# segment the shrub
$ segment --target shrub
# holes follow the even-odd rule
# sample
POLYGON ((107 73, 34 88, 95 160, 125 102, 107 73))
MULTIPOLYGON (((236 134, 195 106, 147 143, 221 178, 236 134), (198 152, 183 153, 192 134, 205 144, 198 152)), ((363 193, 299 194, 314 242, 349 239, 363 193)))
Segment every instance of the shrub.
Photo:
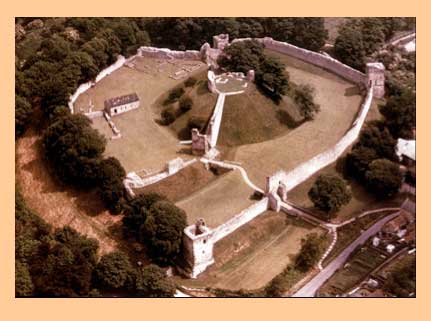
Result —
POLYGON ((162 124, 165 125, 169 125, 174 122, 177 116, 176 113, 175 109, 173 106, 169 106, 163 110, 161 114, 162 120, 162 124))
POLYGON ((190 87, 194 86, 197 82, 197 79, 193 77, 189 77, 185 82, 186 83, 184 83, 186 87, 190 87))
POLYGON ((138 273, 136 283, 136 292, 137 296, 148 297, 173 297, 176 291, 175 285, 166 275, 163 269, 162 269, 156 265, 152 264, 143 268, 141 273, 138 273))
POLYGON ((200 131, 202 131, 204 128, 207 122, 207 121, 204 117, 196 116, 191 116, 189 120, 187 125, 189 129, 190 132, 192 130, 190 129, 196 128, 200 131))
POLYGON ((193 100, 191 97, 187 96, 183 96, 179 101, 179 105, 181 112, 185 113, 191 109, 193 105, 193 100))
POLYGON ((314 88, 309 85, 299 85, 294 92, 294 102, 298 105, 301 115, 307 120, 312 120, 317 112, 320 110, 320 106, 314 102, 314 88))
POLYGON ((414 169, 409 169, 406 174, 405 179, 405 181, 409 184, 413 186, 416 186, 416 170, 414 169))
POLYGON ((322 247, 323 238, 318 236, 315 232, 311 234, 307 235, 307 237, 301 240, 301 247, 300 252, 297 257, 295 261, 295 268, 302 272, 306 272, 312 268, 318 261, 323 251, 323 245, 322 247))
POLYGON ((351 193, 345 181, 340 177, 336 175, 320 175, 315 182, 308 193, 309 197, 313 203, 315 207, 316 207, 328 213, 332 213, 336 212, 344 205, 348 204, 351 199, 351 193))
POLYGON ((120 252, 113 252, 103 255, 96 267, 94 272, 97 283, 103 288, 108 289, 118 289, 123 287, 128 279, 132 272, 132 267, 130 263, 129 259, 124 253, 120 252))
POLYGON ((179 99, 184 93, 185 92, 183 88, 182 87, 178 87, 173 89, 172 89, 169 94, 168 99, 169 101, 173 102, 179 99))
POLYGON ((379 198, 387 198, 391 197, 396 194, 401 186, 402 182, 402 176, 399 167, 399 165, 388 160, 384 159, 378 159, 371 162, 369 166, 369 170, 365 174, 366 184, 372 192, 376 194, 379 198))

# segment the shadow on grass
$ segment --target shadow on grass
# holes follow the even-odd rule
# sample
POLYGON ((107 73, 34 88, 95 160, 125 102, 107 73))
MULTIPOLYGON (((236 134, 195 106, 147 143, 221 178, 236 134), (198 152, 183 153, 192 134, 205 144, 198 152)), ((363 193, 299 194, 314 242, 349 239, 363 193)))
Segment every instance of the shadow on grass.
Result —
POLYGON ((292 129, 296 128, 301 125, 304 121, 299 121, 301 122, 296 121, 287 111, 280 109, 279 108, 276 112, 276 117, 280 124, 286 125, 288 128, 292 129))

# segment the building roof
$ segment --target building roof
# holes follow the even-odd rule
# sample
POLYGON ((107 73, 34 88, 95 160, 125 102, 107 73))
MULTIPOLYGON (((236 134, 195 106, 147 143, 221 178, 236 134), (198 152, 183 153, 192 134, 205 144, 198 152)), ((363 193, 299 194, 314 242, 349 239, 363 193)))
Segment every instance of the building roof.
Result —
POLYGON ((136 93, 132 93, 132 94, 125 95, 112 98, 109 99, 104 101, 105 108, 110 108, 108 109, 115 107, 130 103, 132 102, 139 101, 139 98, 136 93))
POLYGON ((403 228, 407 226, 414 221, 414 217, 413 214, 409 212, 402 209, 401 209, 399 215, 385 224, 382 229, 383 232, 390 233, 396 233, 403 228))
POLYGON ((402 156, 405 156, 413 160, 416 160, 416 154, 415 156, 416 150, 416 141, 414 140, 407 140, 400 138, 397 140, 396 151, 397 156, 401 159, 402 156))

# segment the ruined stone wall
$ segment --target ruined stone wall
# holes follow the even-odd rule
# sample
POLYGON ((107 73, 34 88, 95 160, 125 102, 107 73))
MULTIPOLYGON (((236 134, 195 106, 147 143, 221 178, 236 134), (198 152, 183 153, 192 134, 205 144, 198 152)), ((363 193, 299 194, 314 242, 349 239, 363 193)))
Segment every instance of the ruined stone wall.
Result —
POLYGON ((230 234, 243 225, 254 219, 256 217, 264 212, 268 209, 268 199, 266 196, 265 198, 245 209, 228 221, 220 225, 213 230, 212 238, 212 242, 215 243, 230 234))
POLYGON ((165 48, 161 48, 145 46, 138 48, 138 56, 157 58, 162 59, 179 59, 198 60, 202 60, 202 57, 200 51, 193 50, 179 51, 172 50, 165 48))
MULTIPOLYGON (((277 41, 269 37, 253 39, 263 44, 268 49, 282 53, 304 61, 330 71, 348 80, 358 84, 364 83, 365 79, 365 74, 358 71, 350 67, 331 57, 315 52, 295 46, 285 42, 277 41)), ((240 38, 232 41, 232 43, 249 40, 254 40, 251 38, 240 38)))
POLYGON ((349 130, 339 141, 334 147, 322 153, 303 163, 291 171, 290 172, 280 171, 268 178, 266 192, 273 191, 278 187, 280 182, 284 184, 284 188, 287 192, 306 180, 315 173, 338 159, 347 148, 356 140, 365 121, 366 116, 370 108, 373 96, 373 86, 368 91, 357 118, 349 130))

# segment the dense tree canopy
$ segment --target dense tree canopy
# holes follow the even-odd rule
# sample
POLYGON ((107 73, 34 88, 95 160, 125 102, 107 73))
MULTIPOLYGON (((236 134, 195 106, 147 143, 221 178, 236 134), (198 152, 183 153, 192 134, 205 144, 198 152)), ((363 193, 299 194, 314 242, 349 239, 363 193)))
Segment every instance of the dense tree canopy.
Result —
POLYGON ((137 273, 136 286, 136 295, 142 297, 173 297, 176 291, 175 284, 169 279, 168 279, 164 270, 156 265, 152 264, 145 267, 141 271, 137 273))
POLYGON ((371 162, 368 169, 365 174, 366 183, 371 192, 372 192, 379 197, 384 198, 391 197, 396 194, 401 186, 402 182, 402 176, 400 170, 399 165, 385 159, 378 159, 371 162))
POLYGON ((282 63, 264 54, 263 45, 255 41, 245 41, 235 43, 224 49, 224 54, 219 57, 219 65, 226 70, 246 73, 250 70, 255 70, 255 79, 256 85, 272 98, 277 100, 287 93, 288 85, 288 76, 282 63))
POLYGON ((133 273, 133 270, 128 257, 124 253, 120 252, 112 252, 102 256, 94 271, 95 277, 98 287, 102 288, 111 289, 118 289, 122 288, 131 277, 133 273))
POLYGON ((16 138, 23 134, 24 131, 29 123, 31 119, 32 111, 32 107, 30 103, 28 102, 26 98, 16 95, 15 96, 15 134, 16 138))
POLYGON ((59 119, 48 127, 44 135, 44 144, 47 156, 54 166, 56 171, 61 179, 67 182, 77 184, 81 186, 92 186, 96 181, 98 173, 97 166, 100 158, 105 148, 106 140, 98 131, 91 126, 91 121, 83 115, 78 114, 76 115, 70 115, 59 119))
POLYGON ((344 205, 348 204, 351 198, 351 193, 345 181, 340 177, 336 175, 320 175, 316 180, 310 190, 308 194, 315 207, 328 213, 332 213, 336 212, 344 205))
POLYGON ((411 138, 412 134, 412 130, 416 125, 416 96, 414 92, 408 89, 403 91, 400 95, 396 95, 389 97, 385 105, 380 106, 380 111, 384 117, 387 124, 392 133, 395 137, 411 138))
POLYGON ((147 214, 145 222, 141 228, 141 239, 145 241, 152 257, 158 262, 163 264, 170 263, 177 257, 181 250, 183 231, 187 224, 185 212, 168 201, 158 201, 152 205, 147 214))

